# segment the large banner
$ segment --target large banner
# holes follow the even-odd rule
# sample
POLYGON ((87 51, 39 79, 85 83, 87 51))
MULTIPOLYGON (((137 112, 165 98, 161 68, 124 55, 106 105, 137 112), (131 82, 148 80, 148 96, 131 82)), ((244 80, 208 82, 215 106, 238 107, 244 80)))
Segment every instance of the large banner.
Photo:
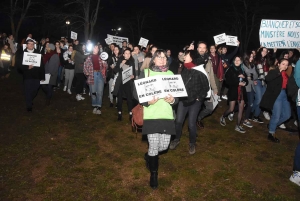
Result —
POLYGON ((267 48, 279 48, 283 49, 300 48, 300 21, 298 20, 270 20, 263 19, 261 22, 259 33, 260 41, 261 46, 263 46, 267 48))
POLYGON ((174 97, 185 97, 188 95, 187 94, 181 75, 170 75, 166 76, 154 76, 141 79, 137 80, 134 81, 137 92, 138 97, 140 103, 151 101, 154 97, 159 98, 164 98, 170 94, 174 97))
POLYGON ((107 38, 112 38, 113 43, 115 43, 120 47, 122 47, 122 43, 123 41, 127 41, 127 44, 129 42, 128 38, 124 37, 115 36, 107 34, 107 38))

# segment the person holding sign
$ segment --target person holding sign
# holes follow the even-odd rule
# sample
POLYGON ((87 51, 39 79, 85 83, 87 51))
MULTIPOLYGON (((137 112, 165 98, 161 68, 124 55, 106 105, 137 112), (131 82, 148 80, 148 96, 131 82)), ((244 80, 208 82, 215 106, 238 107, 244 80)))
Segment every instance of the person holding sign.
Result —
POLYGON ((25 42, 27 43, 26 47, 23 52, 21 49, 16 52, 16 65, 18 69, 23 75, 26 103, 27 111, 30 112, 32 111, 33 100, 37 94, 38 91, 40 86, 40 81, 45 80, 45 71, 44 66, 42 62, 42 60, 40 60, 39 67, 34 67, 32 63, 32 65, 23 65, 22 62, 23 62, 24 52, 32 53, 39 54, 40 54, 38 50, 34 49, 34 43, 36 43, 32 40, 30 39, 25 42))
MULTIPOLYGON (((178 98, 175 98, 171 95, 167 96, 167 97, 159 99, 154 96, 152 100, 144 103, 140 103, 144 106, 144 115, 143 119, 144 121, 143 125, 142 134, 147 136, 149 144, 148 152, 145 155, 146 165, 150 172, 150 187, 154 189, 158 187, 158 161, 159 153, 167 149, 170 143, 171 135, 176 135, 172 106, 178 102, 178 98)), ((141 75, 146 75, 146 77, 150 77, 160 75, 174 75, 169 69, 167 65, 167 53, 163 50, 157 50, 153 55, 151 59, 149 68, 142 70, 145 72, 141 75)), ((135 94, 135 98, 138 100, 137 94, 135 94)), ((144 76, 139 78, 141 79, 145 77, 144 76)))
MULTIPOLYGON (((197 127, 196 123, 198 115, 205 98, 206 98, 210 89, 210 86, 208 78, 204 69, 201 65, 197 67, 202 67, 202 71, 194 69, 196 66, 195 62, 200 58, 197 58, 197 53, 193 50, 186 50, 184 58, 184 67, 181 73, 181 75, 187 91, 188 97, 180 99, 178 106, 176 120, 176 138, 172 141, 170 145, 170 149, 175 149, 179 145, 182 131, 183 124, 187 114, 189 115, 188 128, 189 126, 189 154, 193 154, 196 152, 195 147, 196 141, 197 127)), ((198 49, 202 51, 207 49, 207 45, 203 42, 198 42, 198 49)))
POLYGON ((124 96, 127 100, 127 103, 129 115, 129 117, 130 121, 132 117, 132 113, 131 111, 133 107, 133 94, 132 94, 134 83, 133 83, 135 76, 134 60, 131 56, 131 52, 130 49, 126 49, 124 52, 122 57, 118 59, 118 61, 116 65, 113 69, 114 73, 118 73, 118 75, 114 88, 113 95, 117 96, 118 119, 118 121, 122 121, 122 108, 123 100, 124 96), (124 84, 123 79, 122 72, 131 67, 132 72, 128 72, 131 74, 130 79, 130 80, 125 83, 124 84))
POLYGON ((102 105, 102 101, 104 85, 106 81, 106 73, 108 65, 107 65, 106 61, 102 60, 99 54, 99 48, 98 46, 94 46, 92 55, 89 55, 84 63, 84 67, 83 72, 87 78, 87 82, 89 85, 92 101, 93 110, 93 114, 101 114, 101 110, 100 109, 102 105))

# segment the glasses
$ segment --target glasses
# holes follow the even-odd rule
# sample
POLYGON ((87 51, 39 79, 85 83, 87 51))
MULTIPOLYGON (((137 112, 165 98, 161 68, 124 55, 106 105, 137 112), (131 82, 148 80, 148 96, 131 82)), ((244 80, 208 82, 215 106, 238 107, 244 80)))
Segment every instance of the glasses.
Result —
POLYGON ((164 60, 168 59, 165 57, 158 56, 156 58, 163 60, 164 60))

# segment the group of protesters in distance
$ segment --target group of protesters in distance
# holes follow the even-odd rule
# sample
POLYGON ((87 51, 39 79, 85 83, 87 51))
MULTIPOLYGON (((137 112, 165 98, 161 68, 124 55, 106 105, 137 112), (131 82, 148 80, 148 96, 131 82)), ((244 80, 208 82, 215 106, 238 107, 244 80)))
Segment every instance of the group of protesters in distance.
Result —
MULTIPOLYGON (((14 44, 13 37, 9 37, 11 41, 5 40, 2 45, 1 54, 10 55, 10 60, 1 60, 6 69, 4 77, 8 72, 9 66, 14 66, 23 76, 27 111, 32 113, 33 100, 41 87, 46 95, 46 106, 50 105, 53 92, 61 89, 71 95, 75 92, 77 101, 82 101, 86 99, 85 94, 91 96, 93 114, 100 115, 102 106, 103 92, 106 85, 110 103, 107 107, 117 107, 116 120, 123 121, 123 99, 126 98, 130 121, 132 117, 132 109, 139 104, 133 80, 151 76, 180 74, 184 83, 188 96, 179 98, 169 95, 161 99, 153 97, 153 100, 141 104, 144 109, 144 122, 142 130, 142 134, 147 136, 149 144, 148 150, 144 157, 147 167, 150 171, 150 185, 154 190, 158 185, 158 154, 167 149, 174 150, 180 143, 184 121, 188 113, 189 143, 189 154, 195 154, 196 150, 197 127, 203 129, 204 125, 202 120, 212 114, 215 109, 214 104, 216 96, 218 102, 227 101, 228 107, 220 118, 220 126, 226 126, 226 118, 233 122, 234 114, 237 113, 235 131, 241 133, 247 132, 243 126, 251 128, 257 123, 261 124, 266 122, 261 118, 261 113, 268 122, 267 140, 278 144, 280 141, 275 134, 277 128, 286 129, 285 122, 292 121, 297 126, 299 125, 300 107, 300 97, 298 97, 298 90, 300 86, 300 72, 299 49, 284 50, 277 56, 277 49, 268 49, 264 47, 243 53, 243 56, 238 55, 239 45, 231 53, 227 53, 227 46, 218 45, 208 45, 203 41, 188 45, 173 59, 170 49, 163 50, 152 44, 144 48, 123 41, 121 48, 115 43, 103 47, 100 43, 94 44, 89 40, 81 44, 77 39, 70 42, 65 38, 55 41, 44 38, 37 43, 30 33, 27 38, 22 41, 27 46, 16 49, 14 44), (40 66, 36 67, 22 64, 24 52, 34 53, 42 55, 40 66), (122 72, 131 66, 132 72, 131 80, 123 84, 122 79, 122 72), (39 84, 46 79, 45 74, 51 74, 49 84, 39 84), (101 56, 103 52, 107 52, 108 58, 104 60, 101 56), (171 142, 171 135, 175 136, 171 142)), ((295 179, 300 169, 300 164, 295 161, 294 172, 290 179, 295 179)), ((300 147, 296 153, 300 158, 300 147)))

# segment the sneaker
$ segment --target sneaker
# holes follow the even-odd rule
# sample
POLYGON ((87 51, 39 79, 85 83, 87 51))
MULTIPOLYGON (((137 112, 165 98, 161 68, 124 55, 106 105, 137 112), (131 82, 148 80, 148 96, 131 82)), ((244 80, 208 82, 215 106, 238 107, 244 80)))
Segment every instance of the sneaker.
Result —
POLYGON ((68 94, 72 94, 71 90, 69 88, 67 91, 68 94))
POLYGON ((85 99, 80 93, 79 96, 81 100, 85 100, 85 99))
POLYGON ((96 114, 97 110, 97 107, 94 107, 93 112, 93 114, 96 114))
POLYGON ((222 126, 226 126, 226 122, 224 117, 222 116, 220 119, 220 123, 222 126))
POLYGON ((101 115, 101 111, 100 108, 97 108, 96 113, 94 114, 101 115))
POLYGON ((265 123, 259 118, 261 117, 253 117, 253 120, 252 118, 253 122, 260 123, 265 123))
POLYGON ((227 95, 222 95, 222 99, 227 100, 228 100, 228 99, 227 95))
POLYGON ((79 94, 76 95, 76 100, 78 101, 82 100, 79 94))
POLYGON ((83 94, 86 94, 86 89, 84 88, 83 90, 83 94))
POLYGON ((282 129, 286 129, 286 128, 285 124, 282 124, 278 127, 282 129))
POLYGON ((241 133, 245 133, 246 132, 243 128, 242 126, 237 126, 236 125, 235 130, 241 133))
POLYGON ((270 116, 268 112, 265 111, 264 110, 263 115, 265 118, 265 119, 269 121, 270 120, 270 116))
POLYGON ((231 121, 233 121, 234 113, 230 113, 228 116, 228 120, 231 121))
POLYGON ((294 124, 297 128, 298 127, 298 123, 296 119, 294 122, 294 124))
POLYGON ((289 179, 290 181, 298 185, 299 187, 300 185, 300 172, 296 171, 293 171, 293 173, 289 179))
POLYGON ((217 100, 219 101, 217 102, 221 102, 222 100, 220 97, 220 95, 217 100))
POLYGON ((280 140, 275 137, 274 136, 273 134, 269 133, 268 136, 268 140, 269 140, 275 143, 280 143, 280 140))
POLYGON ((171 141, 169 149, 170 148, 172 150, 173 150, 179 145, 180 141, 175 139, 176 140, 171 141))
POLYGON ((195 149, 195 144, 190 144, 189 147, 189 154, 192 154, 190 155, 195 154, 196 150, 195 149))
POLYGON ((248 126, 246 127, 252 128, 254 126, 247 120, 246 119, 243 123, 243 125, 248 126))
POLYGON ((64 86, 63 91, 66 91, 67 90, 67 86, 64 86))

